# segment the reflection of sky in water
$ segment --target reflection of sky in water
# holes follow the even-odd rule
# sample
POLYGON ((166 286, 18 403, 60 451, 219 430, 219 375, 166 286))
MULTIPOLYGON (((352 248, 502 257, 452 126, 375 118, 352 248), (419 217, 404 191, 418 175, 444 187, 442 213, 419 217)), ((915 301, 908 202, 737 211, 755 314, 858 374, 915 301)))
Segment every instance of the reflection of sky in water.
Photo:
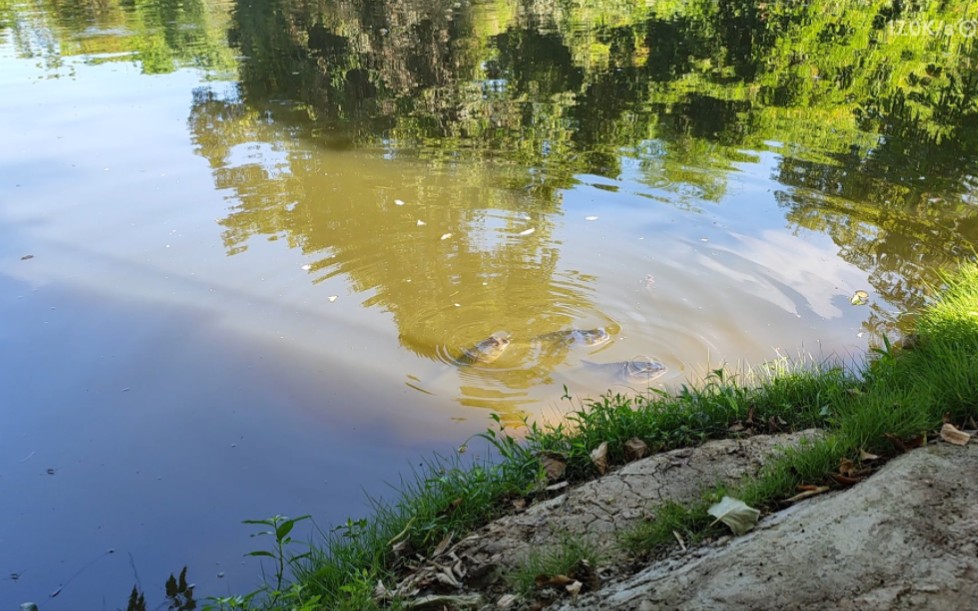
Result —
POLYGON ((850 266, 840 266, 835 263, 836 248, 827 237, 806 232, 806 240, 787 233, 766 230, 759 237, 730 234, 739 243, 736 249, 713 244, 714 249, 724 254, 719 257, 699 257, 700 264, 742 284, 742 290, 773 303, 793 314, 800 315, 797 302, 784 289, 798 293, 813 312, 824 319, 839 318, 843 313, 837 305, 839 294, 860 286, 864 279, 863 273, 850 266))
POLYGON ((289 173, 288 151, 278 149, 270 143, 252 142, 238 144, 230 148, 224 161, 229 166, 241 167, 254 164, 262 168, 265 172, 268 179, 273 180, 280 178, 289 173))

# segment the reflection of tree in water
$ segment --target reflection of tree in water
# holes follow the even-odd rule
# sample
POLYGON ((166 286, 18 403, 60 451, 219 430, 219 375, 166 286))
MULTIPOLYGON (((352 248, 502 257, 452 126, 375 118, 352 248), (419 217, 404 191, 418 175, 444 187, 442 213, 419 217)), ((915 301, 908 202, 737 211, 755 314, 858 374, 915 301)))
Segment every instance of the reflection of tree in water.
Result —
MULTIPOLYGON (((191 66, 224 75, 234 69, 234 59, 225 41, 228 13, 224 2, 196 0, 39 0, 31 10, 10 19, 19 54, 28 57, 44 57, 47 69, 56 70, 61 68, 64 57, 85 55, 92 63, 136 61, 145 74, 169 73, 181 67, 191 66)), ((7 23, 0 6, 0 29, 7 23)))
MULTIPOLYGON (((559 193, 581 174, 620 175, 623 157, 634 157, 650 188, 675 202, 724 200, 729 174, 737 164, 757 162, 751 151, 770 150, 768 142, 785 143, 776 176, 789 189, 778 196, 790 223, 828 233, 839 244, 843 257, 869 272, 877 292, 905 310, 918 305, 926 271, 961 253, 975 240, 974 214, 966 196, 976 151, 968 136, 976 126, 975 41, 893 36, 887 26, 895 19, 929 20, 968 16, 938 2, 903 3, 847 1, 832 4, 703 0, 627 8, 612 2, 573 4, 486 2, 463 5, 413 0, 237 3, 231 39, 246 58, 242 66, 242 115, 289 99, 298 131, 327 148, 382 147, 399 156, 415 156, 456 172, 474 159, 495 165, 492 182, 522 189, 534 197, 535 224, 559 206, 559 193)), ((472 240, 418 247, 423 260, 456 261, 463 268, 481 269, 477 281, 537 258, 541 278, 557 271, 545 256, 545 231, 535 239, 490 250, 473 249, 472 240)), ((256 191, 235 215, 228 246, 236 249, 252 234, 280 235, 284 220, 303 215, 309 233, 323 220, 302 209, 301 187, 291 186, 295 210, 275 209, 276 194, 256 191)), ((474 209, 520 211, 528 201, 515 190, 475 209, 449 193, 445 210, 424 213, 456 228, 478 223, 474 209)), ((333 242, 292 231, 288 239, 313 251, 333 242)), ((458 288, 451 279, 424 281, 445 295, 458 288)), ((363 291, 385 284, 363 272, 357 282, 363 291)), ((361 251, 394 254, 399 247, 368 243, 361 251)), ((466 285, 477 300, 492 298, 478 284, 466 285)), ((291 181, 298 186, 301 164, 290 158, 291 181)), ((425 297, 413 286, 403 289, 404 300, 425 297)), ((291 121, 280 105, 273 113, 280 123, 291 121)), ((430 332, 420 326, 419 346, 430 342, 430 332)), ((485 184, 475 178, 469 185, 482 194, 485 184)), ((396 242, 397 232, 381 230, 387 241, 396 242)))
MULTIPOLYGON (((416 163, 393 163, 372 152, 331 151, 312 142, 314 126, 286 107, 257 110, 231 94, 225 100, 209 88, 197 90, 189 124, 200 153, 211 165, 218 188, 233 190, 235 205, 221 222, 226 246, 231 254, 244 250, 253 235, 281 239, 315 257, 310 270, 316 283, 341 274, 364 299, 364 304, 391 312, 403 346, 422 356, 451 363, 462 351, 494 332, 505 331, 515 339, 514 346, 542 332, 570 327, 576 318, 593 309, 589 295, 594 278, 559 269, 559 250, 552 238, 554 215, 540 211, 536 200, 527 194, 497 187, 493 166, 465 165, 424 168, 416 163)), ((567 351, 530 355, 515 347, 507 352, 499 365, 466 368, 465 374, 505 390, 484 391, 511 398, 511 390, 533 388, 567 355, 567 351), (522 363, 520 357, 545 356, 531 363, 522 363)))

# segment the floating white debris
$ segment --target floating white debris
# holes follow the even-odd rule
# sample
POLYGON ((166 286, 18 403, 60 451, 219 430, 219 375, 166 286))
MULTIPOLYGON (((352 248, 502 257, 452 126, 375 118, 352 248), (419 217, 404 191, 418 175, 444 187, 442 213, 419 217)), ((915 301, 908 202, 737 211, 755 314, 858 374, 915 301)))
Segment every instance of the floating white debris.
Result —
POLYGON ((451 238, 453 234, 449 232, 442 235, 440 239, 443 240, 445 240, 451 238))
POLYGON ((302 265, 301 268, 303 271, 307 271, 311 270, 312 266, 309 264, 304 264, 306 265, 302 265))
POLYGON ((523 231, 518 234, 520 236, 525 236, 534 233, 535 229, 536 228, 530 228, 523 231))
POLYGON ((398 206, 402 206, 406 204, 405 203, 404 201, 399 199, 395 199, 394 202, 394 204, 398 206))
POLYGON ((461 304, 457 303, 453 303, 454 307, 461 307, 461 304))
POLYGON ((850 303, 853 305, 866 305, 868 302, 869 295, 867 291, 861 290, 856 290, 850 299, 850 303))
POLYGON ((332 295, 328 298, 331 303, 336 301, 338 297, 337 295, 332 295))
POLYGON ((593 221, 598 219, 598 216, 591 215, 584 218, 588 221, 593 221))
POLYGON ((426 224, 424 221, 419 219, 417 222, 417 226, 425 226, 426 224))

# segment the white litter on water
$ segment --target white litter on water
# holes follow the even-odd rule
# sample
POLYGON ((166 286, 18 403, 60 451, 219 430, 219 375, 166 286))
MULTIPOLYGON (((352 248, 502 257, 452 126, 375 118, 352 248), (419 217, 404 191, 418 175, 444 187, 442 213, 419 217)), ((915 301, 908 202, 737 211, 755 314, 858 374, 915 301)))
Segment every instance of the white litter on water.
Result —
POLYGON ((395 199, 394 202, 394 204, 398 206, 402 206, 406 204, 405 203, 404 201, 399 199, 395 199))
POLYGON ((536 228, 530 228, 523 231, 518 234, 520 236, 525 236, 534 233, 535 229, 536 228))
POLYGON ((328 298, 331 303, 337 300, 338 296, 336 295, 332 295, 328 298))
POLYGON ((312 266, 309 264, 304 264, 306 265, 302 265, 301 268, 304 271, 310 271, 312 266))
POLYGON ((424 221, 419 219, 417 222, 417 226, 425 226, 426 224, 424 221))
POLYGON ((593 221, 598 219, 598 216, 591 215, 593 216, 589 216, 585 217, 585 220, 589 221, 593 221))
POLYGON ((445 240, 451 238, 453 234, 451 233, 444 233, 440 238, 441 240, 445 240))

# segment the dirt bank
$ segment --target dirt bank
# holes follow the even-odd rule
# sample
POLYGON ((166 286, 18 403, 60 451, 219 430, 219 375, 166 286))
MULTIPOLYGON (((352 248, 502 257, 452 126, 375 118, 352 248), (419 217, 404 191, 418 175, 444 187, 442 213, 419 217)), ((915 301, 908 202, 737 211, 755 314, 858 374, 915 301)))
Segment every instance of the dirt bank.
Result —
POLYGON ((685 551, 677 548, 666 557, 640 563, 626 557, 615 535, 649 515, 650 508, 665 499, 692 500, 705 487, 753 473, 778 447, 796 445, 818 433, 809 431, 786 436, 762 436, 708 443, 698 448, 679 450, 638 460, 600 478, 494 522, 459 542, 446 542, 435 556, 414 564, 401 583, 400 594, 413 594, 418 608, 551 608, 564 610, 607 609, 763 609, 838 608, 846 609, 971 608, 978 595, 978 447, 936 443, 895 458, 862 483, 800 502, 786 510, 763 516, 756 529, 741 537, 725 537, 685 551), (602 560, 587 576, 579 594, 572 594, 564 587, 544 587, 525 597, 516 597, 501 575, 524 560, 531 551, 558 545, 570 535, 599 550, 602 560))

